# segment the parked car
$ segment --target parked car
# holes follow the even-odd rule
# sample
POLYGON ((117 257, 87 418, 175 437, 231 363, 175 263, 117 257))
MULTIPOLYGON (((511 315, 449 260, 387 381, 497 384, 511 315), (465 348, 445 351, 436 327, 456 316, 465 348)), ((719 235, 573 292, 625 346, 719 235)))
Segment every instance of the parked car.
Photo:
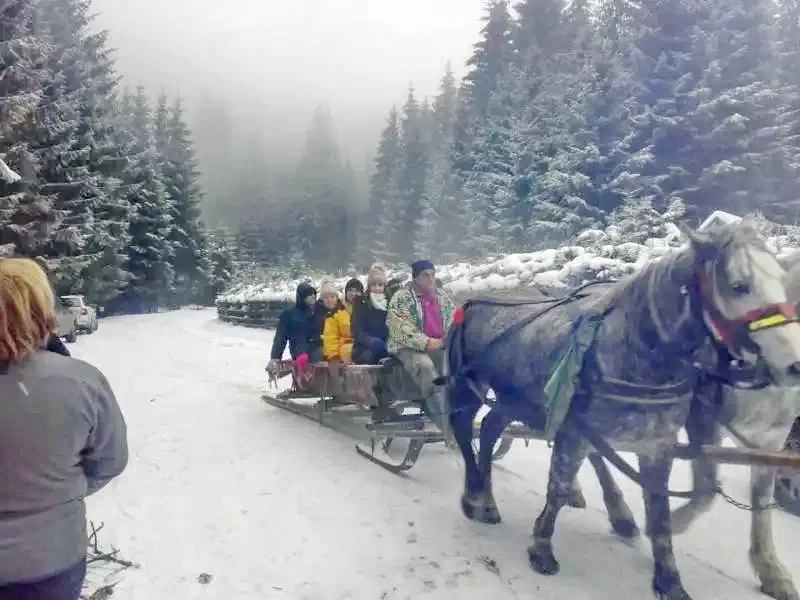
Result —
POLYGON ((91 334, 98 329, 98 321, 95 309, 87 305, 83 295, 66 295, 61 297, 62 302, 66 304, 71 312, 76 316, 78 330, 91 334))
POLYGON ((55 308, 56 318, 56 328, 53 333, 63 338, 69 343, 74 343, 77 339, 78 326, 77 321, 77 316, 72 312, 71 308, 62 301, 60 301, 55 308))

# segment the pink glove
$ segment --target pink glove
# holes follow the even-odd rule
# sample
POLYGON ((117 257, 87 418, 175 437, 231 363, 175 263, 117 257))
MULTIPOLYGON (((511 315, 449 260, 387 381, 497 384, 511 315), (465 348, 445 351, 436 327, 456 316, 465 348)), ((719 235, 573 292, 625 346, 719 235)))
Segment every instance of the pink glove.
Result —
POLYGON ((309 369, 309 355, 306 353, 301 353, 295 361, 297 367, 299 371, 304 372, 309 369))

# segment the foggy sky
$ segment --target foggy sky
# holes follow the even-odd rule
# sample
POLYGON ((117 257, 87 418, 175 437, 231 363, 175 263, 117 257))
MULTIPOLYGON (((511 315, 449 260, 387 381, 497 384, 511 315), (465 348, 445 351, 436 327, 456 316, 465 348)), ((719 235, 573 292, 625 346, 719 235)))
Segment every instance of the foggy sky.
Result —
POLYGON ((458 78, 463 75, 465 62, 479 36, 485 0, 94 0, 93 7, 98 16, 94 26, 109 29, 109 45, 116 49, 117 68, 128 86, 144 85, 153 94, 163 91, 186 96, 191 110, 192 101, 207 92, 230 97, 238 127, 263 132, 269 150, 295 154, 300 150, 314 107, 322 101, 330 107, 344 151, 358 164, 373 150, 391 104, 403 104, 409 83, 414 83, 420 95, 434 96, 449 59, 458 78))

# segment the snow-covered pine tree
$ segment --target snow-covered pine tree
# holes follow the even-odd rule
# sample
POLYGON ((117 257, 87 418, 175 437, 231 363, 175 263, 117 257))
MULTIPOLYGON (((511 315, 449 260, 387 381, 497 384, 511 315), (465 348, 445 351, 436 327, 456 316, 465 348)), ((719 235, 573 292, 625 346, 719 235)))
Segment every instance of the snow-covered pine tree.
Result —
POLYGON ((636 20, 630 24, 632 69, 636 85, 636 106, 629 119, 631 132, 626 143, 628 156, 611 185, 613 192, 618 193, 623 202, 648 202, 658 211, 665 210, 675 190, 688 188, 685 165, 687 151, 696 139, 684 117, 692 105, 696 103, 696 92, 707 61, 703 55, 704 49, 697 44, 698 39, 709 32, 700 31, 699 24, 704 16, 705 5, 687 0, 671 0, 667 2, 645 2, 636 15, 636 20))
POLYGON ((102 139, 107 133, 106 108, 110 100, 107 73, 99 73, 101 81, 97 80, 93 62, 87 52, 87 33, 90 17, 88 0, 39 0, 38 21, 49 41, 47 66, 52 78, 44 88, 39 106, 41 125, 38 129, 35 146, 39 159, 38 176, 42 192, 53 195, 53 207, 59 219, 50 236, 50 242, 45 253, 50 273, 56 292, 61 294, 81 292, 85 286, 83 276, 93 259, 87 252, 87 242, 99 225, 95 219, 94 209, 99 202, 107 203, 100 175, 91 167, 96 145, 95 134, 102 139))
POLYGON ((294 223, 292 244, 302 251, 308 263, 326 268, 334 268, 347 263, 354 248, 348 235, 352 217, 348 195, 349 184, 331 113, 327 107, 319 106, 314 112, 302 156, 296 171, 294 204, 281 220, 290 228, 294 223))
POLYGON ((207 240, 207 245, 211 269, 210 275, 205 293, 201 301, 207 305, 212 305, 217 297, 228 289, 232 282, 235 274, 234 251, 230 244, 229 237, 224 230, 210 231, 207 240))
POLYGON ((131 210, 123 180, 127 159, 124 139, 119 137, 119 121, 115 106, 118 79, 113 67, 111 52, 107 46, 107 31, 88 32, 93 16, 88 13, 89 2, 80 5, 82 51, 88 67, 89 76, 83 88, 79 116, 81 120, 80 132, 88 137, 91 150, 88 163, 88 170, 98 183, 98 193, 94 196, 92 205, 94 225, 85 237, 84 254, 88 260, 81 274, 83 285, 80 290, 89 302, 102 304, 120 293, 129 279, 125 266, 129 241, 128 226, 131 210))
POLYGON ((129 156, 128 182, 129 200, 132 206, 132 214, 129 226, 130 242, 127 267, 131 277, 124 294, 129 309, 136 312, 151 311, 167 301, 172 291, 173 276, 171 248, 168 238, 172 224, 172 204, 161 179, 154 137, 150 107, 144 88, 139 86, 131 101, 130 127, 133 138, 129 156))
POLYGON ((582 230, 599 226, 602 213, 589 202, 594 190, 591 179, 583 171, 587 154, 591 152, 594 138, 587 124, 587 79, 582 73, 589 68, 588 62, 581 65, 576 56, 563 53, 544 63, 538 58, 540 72, 535 100, 531 107, 531 118, 525 126, 526 144, 517 184, 528 190, 527 196, 523 197, 525 207, 530 210, 530 219, 526 233, 529 247, 553 247, 564 243, 582 230))
POLYGON ((417 101, 413 85, 409 90, 406 102, 403 107, 400 123, 400 133, 402 154, 401 165, 397 186, 399 204, 398 221, 392 234, 390 247, 402 261, 411 261, 414 256, 414 245, 417 235, 416 226, 420 218, 422 209, 422 197, 425 190, 429 156, 429 136, 425 126, 431 120, 424 107, 417 101))
POLYGON ((473 168, 465 180, 463 189, 466 197, 467 228, 472 254, 479 257, 494 253, 512 250, 520 240, 520 228, 521 218, 513 191, 516 164, 519 157, 519 115, 523 105, 521 73, 515 65, 509 64, 506 72, 500 80, 498 88, 492 95, 483 124, 478 130, 471 148, 473 168))
POLYGON ((472 114, 482 117, 487 111, 492 93, 497 89, 497 81, 513 57, 512 22, 507 0, 488 0, 487 5, 487 12, 483 19, 484 25, 481 30, 481 38, 474 46, 473 52, 467 63, 469 70, 463 81, 472 114))
POLYGON ((398 200, 398 183, 402 160, 402 150, 398 112, 396 107, 391 108, 378 144, 374 165, 375 169, 370 179, 370 194, 368 208, 360 223, 360 244, 364 251, 361 260, 364 265, 374 260, 379 260, 390 263, 396 262, 397 258, 391 245, 392 237, 401 215, 398 200))
POLYGON ((39 158, 34 143, 38 110, 43 88, 51 79, 46 64, 49 43, 35 26, 37 3, 33 0, 7 0, 0 4, 0 157, 23 179, 12 182, 0 177, 0 256, 18 254, 37 256, 45 250, 49 240, 49 231, 56 217, 52 207, 52 197, 41 193, 38 183, 39 158))
POLYGON ((547 57, 553 56, 567 49, 574 40, 567 37, 567 30, 565 18, 565 0, 522 0, 513 7, 518 16, 513 34, 513 42, 518 66, 522 66, 531 47, 535 45, 541 55, 547 57))
POLYGON ((786 136, 785 149, 785 157, 780 158, 783 169, 782 182, 776 194, 776 207, 771 210, 771 217, 794 223, 800 221, 800 196, 797 191, 800 171, 800 93, 800 70, 796 69, 800 61, 800 0, 777 0, 775 7, 776 11, 775 30, 777 41, 779 79, 782 89, 781 96, 785 106, 780 116, 779 123, 783 128, 786 136), (781 206, 783 214, 774 209, 781 206))
POLYGON ((430 143, 426 185, 422 198, 420 217, 416 230, 417 236, 415 250, 416 256, 436 256, 438 260, 442 260, 441 255, 457 253, 463 242, 466 232, 462 211, 451 191, 454 186, 454 177, 451 167, 451 160, 454 142, 454 132, 458 102, 458 91, 452 69, 449 62, 440 85, 439 93, 434 100, 432 112, 433 125, 430 143))
POLYGON ((453 152, 452 159, 454 179, 451 196, 456 197, 462 194, 457 184, 466 180, 474 166, 472 162, 472 145, 475 134, 482 126, 492 93, 497 89, 498 80, 515 55, 512 38, 513 25, 507 0, 487 0, 486 13, 482 20, 481 39, 474 45, 473 52, 467 63, 468 71, 462 81, 455 119, 453 152))
POLYGON ((780 192, 791 171, 786 151, 789 129, 780 121, 792 92, 780 84, 773 24, 773 0, 713 0, 705 17, 696 31, 697 55, 707 57, 692 101, 684 110, 685 121, 678 125, 681 136, 691 135, 691 139, 684 143, 678 166, 681 174, 664 182, 673 195, 683 198, 693 215, 704 216, 716 208, 739 214, 760 210, 770 217, 797 218, 796 208, 787 214, 780 192))
POLYGON ((206 233, 200 220, 202 195, 199 183, 199 172, 191 134, 184 118, 183 100, 177 96, 165 116, 161 115, 161 100, 156 111, 155 128, 156 136, 160 135, 161 119, 164 119, 166 146, 163 151, 161 171, 165 189, 171 200, 171 214, 172 220, 168 239, 171 245, 171 261, 175 278, 174 285, 174 302, 181 305, 197 301, 203 294, 208 284, 211 267, 207 253, 206 233))

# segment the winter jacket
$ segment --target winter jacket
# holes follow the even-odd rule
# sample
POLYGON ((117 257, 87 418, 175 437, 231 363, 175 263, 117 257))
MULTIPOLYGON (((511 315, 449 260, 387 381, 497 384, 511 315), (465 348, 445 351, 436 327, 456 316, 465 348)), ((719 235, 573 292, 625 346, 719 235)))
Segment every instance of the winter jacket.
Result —
POLYGON ((312 309, 305 304, 305 298, 315 293, 315 289, 310 284, 302 283, 297 287, 295 307, 282 311, 273 342, 271 354, 272 359, 281 359, 288 341, 290 354, 293 360, 303 353, 321 355, 321 334, 325 316, 323 304, 317 302, 312 309))
MULTIPOLYGON (((413 287, 413 283, 409 283, 393 295, 388 307, 387 324, 389 332, 388 351, 393 354, 402 349, 410 349, 422 352, 426 351, 429 338, 424 332, 423 314, 420 297, 413 287)), ((436 292, 439 302, 445 334, 452 323, 455 306, 451 298, 441 288, 437 288, 436 292)))
POLYGON ((367 295, 356 300, 354 305, 352 327, 354 343, 353 360, 359 364, 367 364, 374 363, 386 356, 388 335, 387 320, 387 311, 380 309, 373 305, 371 298, 367 295))
POLYGON ((352 337, 350 313, 341 305, 334 309, 327 311, 327 315, 324 323, 322 337, 323 349, 323 353, 325 360, 333 360, 337 359, 343 362, 351 362, 352 358, 353 342, 352 337))
POLYGON ((12 583, 41 580, 69 569, 86 556, 87 542, 85 497, 99 490, 124 470, 128 460, 126 424, 108 381, 96 368, 85 362, 42 349, 23 361, 5 363, 0 373, 0 586, 12 583))

